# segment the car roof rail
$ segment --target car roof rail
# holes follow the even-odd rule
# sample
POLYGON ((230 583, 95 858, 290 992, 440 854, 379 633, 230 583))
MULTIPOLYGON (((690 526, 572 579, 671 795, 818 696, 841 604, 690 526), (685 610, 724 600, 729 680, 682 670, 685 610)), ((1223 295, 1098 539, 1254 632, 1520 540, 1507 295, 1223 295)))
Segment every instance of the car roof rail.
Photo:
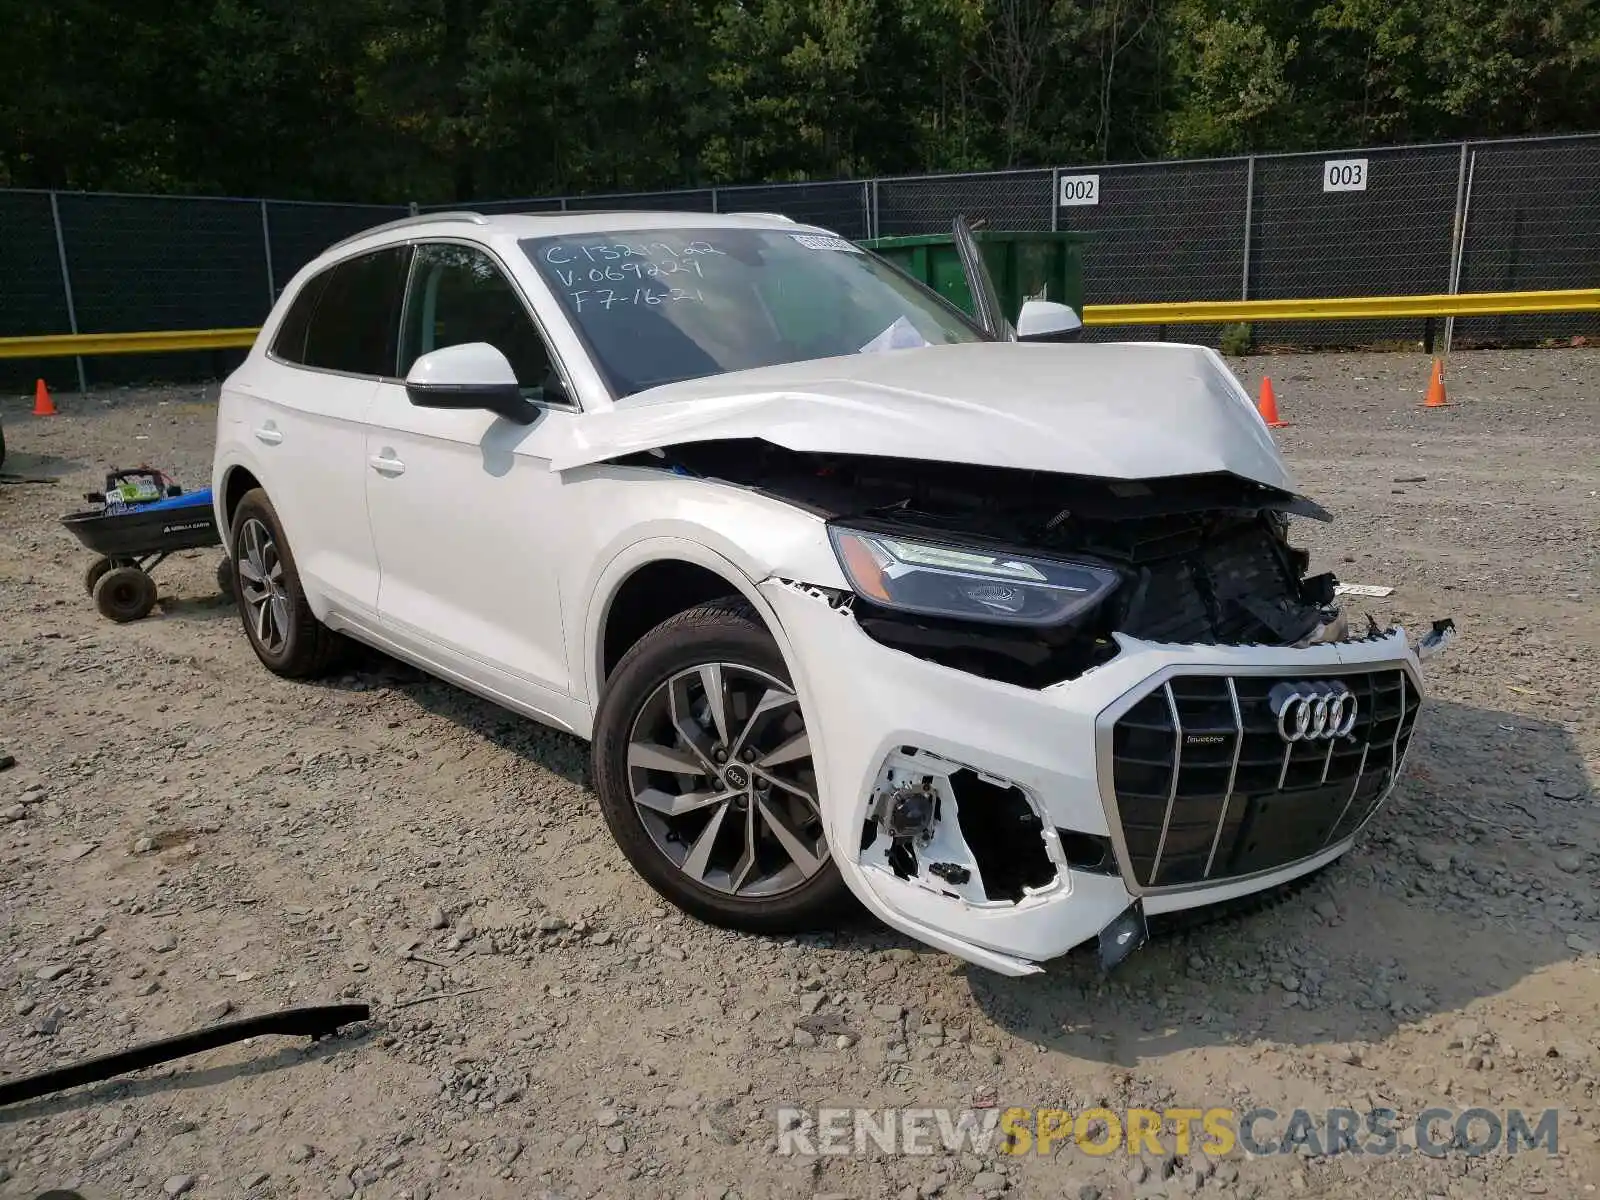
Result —
POLYGON ((439 222, 460 222, 484 225, 489 223, 488 218, 477 212, 465 210, 414 214, 362 230, 330 245, 325 252, 332 251, 374 234, 424 224, 439 222))
POLYGON ((734 210, 723 213, 723 215, 756 217, 761 218, 777 220, 792 224, 797 223, 795 219, 786 214, 775 212, 748 210, 734 210))

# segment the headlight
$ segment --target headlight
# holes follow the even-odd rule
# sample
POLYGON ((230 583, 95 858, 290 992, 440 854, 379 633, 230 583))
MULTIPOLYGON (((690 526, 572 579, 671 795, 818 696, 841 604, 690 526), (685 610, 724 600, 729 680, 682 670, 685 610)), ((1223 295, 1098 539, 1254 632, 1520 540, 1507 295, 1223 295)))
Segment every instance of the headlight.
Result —
POLYGON ((1036 626, 1058 626, 1092 609, 1120 584, 1120 575, 1108 567, 1083 562, 1050 560, 903 538, 895 535, 829 526, 830 537, 842 569, 857 594, 884 607, 923 615, 1001 624, 1036 626))

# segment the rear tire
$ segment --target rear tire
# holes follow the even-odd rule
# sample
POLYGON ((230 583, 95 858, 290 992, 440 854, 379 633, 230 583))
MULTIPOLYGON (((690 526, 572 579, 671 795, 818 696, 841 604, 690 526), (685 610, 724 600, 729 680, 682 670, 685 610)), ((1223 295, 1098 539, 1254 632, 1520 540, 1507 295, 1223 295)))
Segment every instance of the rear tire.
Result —
POLYGON ((287 678, 311 678, 328 672, 342 655, 349 643, 318 621, 306 600, 291 550, 275 510, 263 489, 255 488, 246 493, 237 504, 230 531, 229 556, 238 585, 235 595, 247 638, 261 663, 274 673, 287 678))
POLYGON ((626 653, 607 682, 596 717, 591 771, 603 816, 621 851, 651 887, 682 910, 709 923, 754 933, 787 933, 833 926, 852 898, 827 847, 802 714, 778 646, 747 604, 739 598, 709 602, 672 617, 647 634, 626 653), (712 683, 723 700, 719 713, 711 713, 712 683))
POLYGON ((92 562, 85 571, 83 579, 86 592, 92 598, 95 594, 96 586, 102 577, 115 567, 116 563, 110 557, 101 557, 92 562))
POLYGON ((125 623, 145 618, 153 608, 157 598, 157 587, 151 576, 137 566, 122 566, 108 569, 96 581, 93 591, 94 602, 101 615, 117 623, 125 623))

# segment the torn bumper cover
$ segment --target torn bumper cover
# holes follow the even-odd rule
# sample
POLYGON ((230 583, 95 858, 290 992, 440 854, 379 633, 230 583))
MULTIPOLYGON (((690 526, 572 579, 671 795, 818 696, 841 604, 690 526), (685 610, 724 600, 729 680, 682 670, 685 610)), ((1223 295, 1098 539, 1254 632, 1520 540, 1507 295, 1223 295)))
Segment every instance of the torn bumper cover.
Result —
POLYGON ((1099 935, 1137 904, 1136 930, 1113 928, 1102 956, 1117 962, 1142 942, 1143 918, 1224 901, 1280 885, 1338 858, 1380 807, 1399 778, 1422 699, 1419 661, 1447 645, 1454 626, 1442 621, 1413 648, 1400 627, 1357 639, 1290 647, 1157 644, 1118 634, 1115 657, 1075 678, 1035 690, 961 671, 896 650, 868 636, 849 609, 819 589, 769 578, 761 585, 795 651, 796 683, 806 704, 830 844, 851 890, 881 919, 915 937, 1003 974, 1021 975, 1099 935))

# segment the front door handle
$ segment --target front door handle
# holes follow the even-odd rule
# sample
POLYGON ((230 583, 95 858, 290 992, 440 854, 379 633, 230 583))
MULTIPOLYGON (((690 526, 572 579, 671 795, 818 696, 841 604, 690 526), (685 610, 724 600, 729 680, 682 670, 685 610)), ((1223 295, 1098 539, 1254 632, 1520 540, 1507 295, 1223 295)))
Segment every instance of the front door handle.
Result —
POLYGON ((405 464, 399 459, 388 454, 380 454, 369 457, 369 465, 380 474, 391 477, 403 474, 405 470, 405 464))
POLYGON ((254 429, 253 434, 258 441, 268 445, 279 445, 283 439, 283 434, 270 424, 265 426, 254 429))

